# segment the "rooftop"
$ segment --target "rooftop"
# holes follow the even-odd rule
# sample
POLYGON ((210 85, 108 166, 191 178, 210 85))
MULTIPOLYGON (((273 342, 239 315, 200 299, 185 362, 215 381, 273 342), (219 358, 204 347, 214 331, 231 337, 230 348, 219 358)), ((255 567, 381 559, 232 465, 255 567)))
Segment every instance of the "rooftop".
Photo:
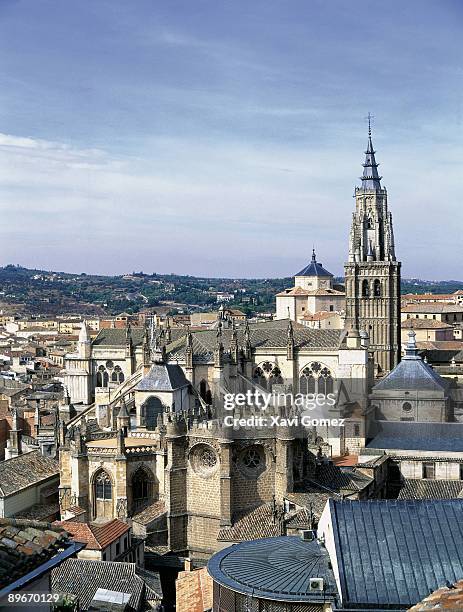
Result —
POLYGON ((186 387, 190 384, 180 366, 175 364, 161 363, 156 363, 151 366, 147 375, 141 380, 136 389, 140 391, 171 391, 185 387, 186 387))
MULTIPOLYGON (((93 346, 126 346, 126 340, 127 328, 123 328, 105 329, 101 329, 92 343, 93 346)), ((128 329, 133 345, 135 346, 142 345, 145 331, 143 327, 133 327, 128 329)))
POLYGON ((300 602, 315 602, 334 599, 337 593, 336 583, 330 566, 328 553, 317 540, 305 541, 295 536, 282 536, 248 541, 227 548, 215 554, 208 563, 208 570, 214 581, 237 592, 275 601, 300 602), (318 592, 309 590, 310 578, 323 578, 326 589, 318 592))
POLYGON ((405 354, 397 366, 373 387, 373 392, 387 390, 414 390, 421 391, 425 390, 442 392, 447 390, 449 386, 449 381, 443 378, 433 370, 433 368, 423 361, 418 352, 414 331, 410 330, 408 335, 409 339, 405 350, 405 354))
POLYGON ((49 560, 66 550, 73 553, 74 549, 66 531, 60 527, 41 522, 24 519, 0 519, 0 589, 10 586, 17 580, 24 579, 26 575, 37 569, 49 560))
POLYGON ((401 310, 404 313, 432 313, 436 314, 445 313, 452 313, 463 312, 463 306, 461 305, 445 303, 431 302, 427 303, 409 304, 402 307, 401 310))
POLYGON ((22 454, 16 457, 0 462, 0 495, 4 497, 21 491, 27 487, 38 483, 54 476, 59 476, 59 462, 55 459, 43 456, 39 449, 34 451, 22 454))
POLYGON ((176 612, 204 612, 212 609, 213 603, 213 598, 212 579, 209 575, 206 568, 202 568, 190 572, 186 571, 179 572, 176 582, 176 612))
POLYGON ((311 262, 295 275, 296 277, 301 276, 311 276, 330 277, 334 276, 324 268, 321 263, 316 261, 316 257, 315 250, 313 250, 312 255, 311 262))
POLYGON ((447 581, 454 582, 463 575, 463 500, 399 500, 341 501, 329 500, 329 504, 338 563, 343 607, 411 606, 447 581))
POLYGON ((64 563, 52 571, 51 583, 53 592, 76 594, 79 599, 79 603, 82 609, 87 610, 99 588, 129 594, 130 598, 128 604, 130 610, 138 610, 143 600, 144 582, 137 574, 135 564, 123 562, 94 561, 81 559, 67 559, 64 563))
POLYGON ((408 612, 425 612, 431 610, 463 610, 463 580, 460 580, 453 585, 447 586, 442 586, 423 599, 423 600, 410 608, 408 612))
POLYGON ((429 480, 405 479, 403 485, 398 495, 398 499, 453 499, 458 498, 463 490, 463 481, 459 480, 429 480))
POLYGON ((129 526, 122 521, 116 518, 105 523, 86 523, 69 520, 55 523, 67 531, 72 537, 76 541, 82 542, 86 544, 86 548, 90 550, 103 550, 110 544, 118 539, 129 530, 129 526))
POLYGON ((367 444, 367 448, 382 449, 427 451, 463 452, 463 423, 406 422, 378 421, 379 433, 367 444))
POLYGON ((433 319, 423 319, 409 318, 411 319, 406 319, 401 322, 401 329, 446 329, 453 328, 453 326, 447 323, 433 319))

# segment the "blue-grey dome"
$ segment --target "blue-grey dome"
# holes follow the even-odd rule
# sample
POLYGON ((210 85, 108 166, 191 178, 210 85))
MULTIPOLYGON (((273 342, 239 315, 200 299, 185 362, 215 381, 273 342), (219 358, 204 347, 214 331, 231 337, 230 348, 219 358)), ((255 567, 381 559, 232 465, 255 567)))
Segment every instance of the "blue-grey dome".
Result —
POLYGON ((333 277, 333 275, 328 271, 318 262, 316 260, 315 250, 313 250, 311 262, 294 276, 316 276, 333 277))

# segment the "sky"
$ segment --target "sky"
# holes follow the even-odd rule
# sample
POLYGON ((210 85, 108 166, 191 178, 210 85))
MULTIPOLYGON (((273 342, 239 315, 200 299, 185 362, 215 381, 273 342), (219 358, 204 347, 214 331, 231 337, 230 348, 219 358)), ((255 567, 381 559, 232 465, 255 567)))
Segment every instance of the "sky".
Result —
POLYGON ((0 0, 0 265, 11 263, 40 269, 107 274, 137 271, 223 277, 277 277, 293 275, 308 262, 314 245, 319 259, 333 274, 342 274, 354 201, 352 195, 361 175, 367 136, 366 114, 374 114, 373 139, 394 222, 397 254, 406 277, 463 280, 461 166, 463 159, 463 4, 458 0, 359 1, 317 0, 0 0))

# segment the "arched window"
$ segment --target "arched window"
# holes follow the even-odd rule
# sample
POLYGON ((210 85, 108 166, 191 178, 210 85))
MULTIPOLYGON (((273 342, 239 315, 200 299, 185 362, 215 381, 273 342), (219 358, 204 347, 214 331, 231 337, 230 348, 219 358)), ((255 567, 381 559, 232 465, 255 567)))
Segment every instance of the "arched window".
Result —
POLYGON ((316 387, 316 381, 310 370, 306 368, 302 373, 300 380, 300 393, 305 394, 314 394, 316 387))
POLYGON ((380 297, 381 295, 381 283, 379 279, 376 279, 375 278, 373 287, 374 289, 373 294, 374 292, 374 297, 380 297))
POLYGON ((258 367, 254 369, 253 379, 257 385, 271 392, 273 384, 283 384, 283 379, 280 368, 273 363, 269 362, 264 362, 258 367))
POLYGON ((299 385, 300 393, 307 395, 310 394, 318 394, 316 393, 327 395, 334 392, 334 379, 329 369, 318 362, 313 362, 304 368, 301 373, 299 381, 299 385))
POLYGON ((200 397, 204 400, 206 404, 211 405, 212 403, 212 394, 208 386, 208 384, 204 379, 200 381, 199 390, 200 397))
POLYGON ((97 378, 97 382, 96 386, 99 387, 107 387, 109 383, 109 375, 105 368, 106 367, 102 365, 98 367, 97 378))
POLYGON ((141 425, 149 429, 156 429, 157 423, 158 415, 164 412, 163 404, 159 398, 155 396, 150 396, 144 403, 141 408, 141 413, 142 421, 141 425))
POLYGON ((152 475, 144 468, 139 468, 132 477, 132 493, 134 504, 137 506, 141 505, 151 500, 153 496, 153 490, 154 480, 152 475))
POLYGON ((112 499, 112 485, 111 480, 108 474, 103 469, 95 476, 95 499, 100 500, 108 500, 112 499))
POLYGON ((371 218, 372 217, 368 217, 367 222, 367 229, 372 229, 373 227, 373 222, 371 218))
POLYGON ((115 366, 115 367, 112 373, 111 378, 112 382, 117 382, 115 383, 121 384, 124 380, 124 375, 122 371, 120 366, 115 366))
POLYGON ((366 279, 362 281, 362 296, 364 297, 368 297, 370 296, 370 292, 368 280, 366 279))

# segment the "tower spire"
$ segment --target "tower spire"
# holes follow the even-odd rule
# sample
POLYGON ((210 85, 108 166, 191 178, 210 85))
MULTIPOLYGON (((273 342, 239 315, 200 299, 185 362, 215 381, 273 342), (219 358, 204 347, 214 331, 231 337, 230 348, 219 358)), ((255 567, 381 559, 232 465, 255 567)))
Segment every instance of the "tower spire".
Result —
POLYGON ((372 116, 369 112, 367 117, 368 121, 368 136, 367 149, 365 152, 365 161, 363 165, 363 174, 361 178, 362 182, 362 188, 367 189, 375 189, 373 190, 381 189, 380 181, 382 177, 378 173, 378 168, 379 164, 376 162, 375 155, 376 152, 373 147, 372 141, 371 122, 372 116))

